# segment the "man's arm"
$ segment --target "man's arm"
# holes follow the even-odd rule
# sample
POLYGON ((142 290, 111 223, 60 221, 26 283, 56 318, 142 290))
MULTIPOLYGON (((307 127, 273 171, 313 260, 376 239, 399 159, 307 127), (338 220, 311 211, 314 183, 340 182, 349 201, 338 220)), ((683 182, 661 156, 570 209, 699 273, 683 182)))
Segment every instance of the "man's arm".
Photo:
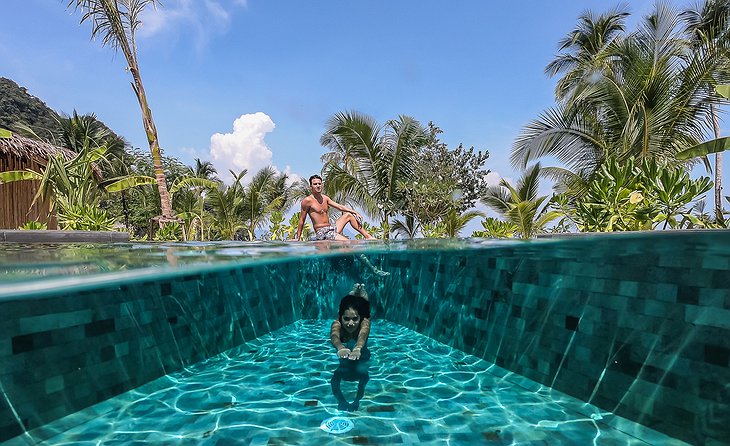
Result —
POLYGON ((296 242, 300 240, 306 218, 308 212, 309 206, 306 205, 306 199, 302 201, 302 202, 299 221, 298 224, 297 229, 297 233, 295 238, 296 242))
POLYGON ((353 214, 360 220, 362 220, 362 216, 356 211, 352 209, 338 203, 334 201, 330 198, 327 196, 325 196, 327 200, 329 206, 330 206, 344 213, 345 212, 353 214))

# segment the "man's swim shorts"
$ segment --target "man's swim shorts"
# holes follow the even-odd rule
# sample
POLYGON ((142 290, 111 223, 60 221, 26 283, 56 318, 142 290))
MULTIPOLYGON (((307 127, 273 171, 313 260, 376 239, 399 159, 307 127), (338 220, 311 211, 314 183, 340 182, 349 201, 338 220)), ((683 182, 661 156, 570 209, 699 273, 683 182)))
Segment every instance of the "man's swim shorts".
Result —
POLYGON ((336 232, 334 226, 327 226, 321 228, 317 230, 314 236, 313 240, 317 241, 324 240, 335 240, 336 236, 336 232))

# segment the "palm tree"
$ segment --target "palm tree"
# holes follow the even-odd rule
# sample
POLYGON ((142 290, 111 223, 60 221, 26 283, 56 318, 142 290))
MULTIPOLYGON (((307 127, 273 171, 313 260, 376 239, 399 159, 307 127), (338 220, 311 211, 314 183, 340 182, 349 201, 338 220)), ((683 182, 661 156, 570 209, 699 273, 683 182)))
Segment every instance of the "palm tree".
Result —
POLYGON ((523 167, 545 156, 551 156, 559 160, 567 169, 547 169, 547 173, 563 183, 569 183, 577 177, 587 181, 609 156, 621 161, 631 158, 651 158, 673 160, 676 153, 701 141, 710 123, 707 96, 703 89, 708 75, 716 71, 718 61, 689 51, 681 38, 678 15, 666 5, 658 4, 653 14, 647 18, 638 31, 623 39, 615 39, 611 47, 613 62, 605 69, 595 72, 563 103, 547 111, 523 129, 513 146, 511 157, 513 164, 523 167))
POLYGON ((217 170, 210 161, 202 161, 198 158, 196 158, 194 167, 190 169, 193 177, 202 178, 212 180, 216 179, 217 170))
POLYGON ((221 183, 217 188, 210 191, 208 196, 214 223, 214 227, 220 237, 225 240, 233 240, 237 232, 245 227, 243 220, 243 204, 245 193, 241 182, 243 178, 247 173, 246 168, 238 174, 232 171, 230 172, 233 176, 233 183, 229 186, 221 183))
POLYGON ((445 225, 446 235, 451 238, 458 237, 460 233, 469 222, 475 218, 486 216, 483 212, 474 210, 461 213, 455 208, 449 211, 441 220, 445 225))
MULTIPOLYGON (((200 232, 200 240, 205 240, 205 228, 206 214, 205 210, 206 194, 206 190, 212 190, 216 187, 204 186, 200 186, 193 189, 196 195, 197 205, 191 207, 188 211, 190 216, 197 219, 200 232)), ((210 161, 201 161, 198 157, 195 160, 195 166, 190 169, 191 177, 213 182, 220 183, 220 179, 216 176, 217 170, 210 161)))
POLYGON ((71 0, 66 7, 81 11, 82 15, 81 22, 90 21, 92 25, 92 38, 101 37, 103 46, 109 45, 115 50, 121 50, 127 62, 127 67, 133 78, 132 86, 141 108, 143 122, 152 157, 155 177, 161 201, 161 215, 159 219, 160 224, 170 221, 176 221, 173 215, 171 200, 167 188, 166 178, 162 165, 162 157, 156 128, 143 85, 138 62, 135 35, 137 29, 141 23, 140 15, 145 8, 151 4, 154 8, 159 4, 159 0, 71 0))
MULTIPOLYGON (((326 131, 321 138, 320 143, 331 150, 322 157, 325 164, 323 171, 326 191, 340 201, 353 203, 360 207, 371 217, 379 217, 382 228, 397 212, 403 199, 399 195, 398 184, 412 179, 418 150, 428 142, 428 134, 419 122, 408 116, 401 116, 396 120, 390 120, 383 126, 378 125, 376 121, 370 117, 356 112, 343 112, 335 115, 328 121, 326 131)), ((384 231, 384 238, 389 238, 389 231, 384 231)))
POLYGON ((484 204, 498 212, 509 223, 514 225, 521 238, 531 238, 544 231, 547 224, 562 215, 555 211, 548 211, 546 201, 548 197, 544 196, 538 197, 540 165, 536 164, 525 172, 515 187, 502 178, 499 186, 490 188, 486 195, 481 200, 484 204))
POLYGON ((622 33, 625 29, 625 22, 629 14, 621 6, 597 17, 589 10, 578 18, 578 26, 559 42, 559 55, 545 67, 545 73, 551 77, 561 73, 566 73, 558 80, 555 90, 555 95, 558 100, 562 100, 574 93, 577 87, 598 73, 609 70, 613 59, 611 49, 612 45, 620 39, 622 33))
MULTIPOLYGON (((685 24, 685 32, 689 35, 690 44, 694 51, 713 57, 722 57, 724 63, 728 63, 727 56, 730 46, 730 0, 707 0, 693 9, 685 10, 682 14, 685 24)), ((714 188, 715 218, 719 221, 723 221, 722 192, 722 152, 715 152, 714 188)), ((712 75, 711 80, 706 85, 708 94, 713 95, 715 85, 724 81, 718 78, 727 72, 727 65, 712 75)), ((720 128, 715 103, 710 103, 710 113, 715 139, 720 138, 720 128)))
POLYGON ((264 225, 269 216, 275 211, 285 211, 290 207, 291 202, 286 184, 287 174, 277 174, 273 168, 270 166, 262 169, 255 174, 251 183, 244 187, 243 219, 246 225, 246 229, 248 240, 255 240, 255 231, 264 225))
POLYGON ((402 236, 406 238, 411 239, 415 238, 418 233, 420 229, 420 225, 417 219, 410 215, 405 215, 405 220, 395 219, 390 230, 398 236, 402 236))

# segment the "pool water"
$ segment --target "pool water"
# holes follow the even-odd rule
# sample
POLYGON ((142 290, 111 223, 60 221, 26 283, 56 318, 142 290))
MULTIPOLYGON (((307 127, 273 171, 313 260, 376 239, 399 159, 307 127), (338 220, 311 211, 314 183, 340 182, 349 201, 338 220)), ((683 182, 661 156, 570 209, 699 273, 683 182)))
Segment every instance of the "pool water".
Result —
MULTIPOLYGON (((369 376, 359 407, 340 411, 330 383, 339 364, 328 338, 330 320, 301 320, 213 357, 47 425, 45 430, 59 432, 41 444, 56 445, 321 445, 325 444, 562 445, 679 445, 684 443, 606 412, 391 322, 375 319, 368 345, 372 357, 361 365, 359 377, 369 376), (321 431, 320 423, 333 416, 350 417, 355 428, 340 436, 321 431)), ((341 391, 347 402, 354 400, 358 382, 341 381, 341 391)), ((6 444, 25 444, 21 436, 6 444)))

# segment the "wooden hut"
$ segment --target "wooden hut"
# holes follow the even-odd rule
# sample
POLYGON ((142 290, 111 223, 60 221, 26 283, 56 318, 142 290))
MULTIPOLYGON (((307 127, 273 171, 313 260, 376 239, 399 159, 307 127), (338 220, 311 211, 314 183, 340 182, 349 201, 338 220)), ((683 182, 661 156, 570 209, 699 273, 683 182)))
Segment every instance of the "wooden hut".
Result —
MULTIPOLYGON (((0 184, 0 229, 15 229, 29 221, 36 220, 46 223, 49 229, 57 229, 57 223, 54 216, 48 216, 49 202, 32 204, 38 188, 38 181, 18 181, 10 183, 0 184)), ((13 134, 10 138, 0 138, 0 172, 30 169, 37 171, 41 171, 49 157, 60 152, 64 154, 68 159, 73 158, 74 153, 66 149, 58 147, 48 143, 13 134)))

